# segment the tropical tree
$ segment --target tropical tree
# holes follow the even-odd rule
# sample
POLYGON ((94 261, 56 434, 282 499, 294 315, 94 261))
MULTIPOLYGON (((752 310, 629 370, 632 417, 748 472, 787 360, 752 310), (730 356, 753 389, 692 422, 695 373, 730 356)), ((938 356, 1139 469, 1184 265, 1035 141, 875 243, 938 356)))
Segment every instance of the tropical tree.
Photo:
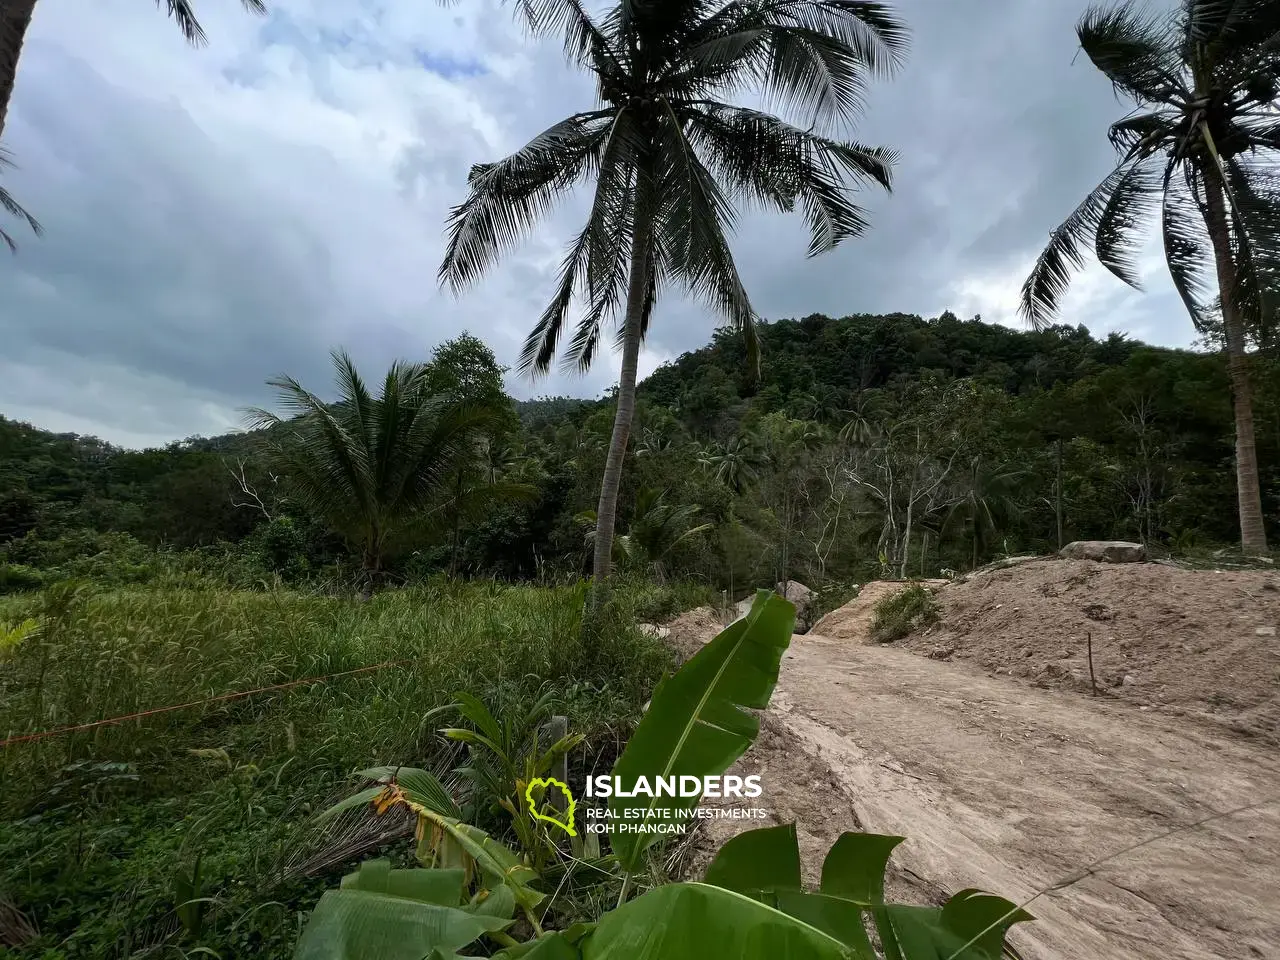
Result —
MULTIPOLYGON (((43 229, 40 223, 17 202, 4 188, 0 188, 0 205, 7 213, 19 219, 25 220, 28 225, 37 236, 41 235, 43 229)), ((0 169, 13 167, 13 163, 7 150, 0 146, 0 169)), ((17 244, 7 231, 0 229, 0 237, 12 252, 17 250, 17 244)))
MULTIPOLYGON (((0 136, 3 135, 9 104, 12 97, 19 62, 26 35, 31 23, 38 0, 6 0, 0 7, 0 136)), ((194 46, 203 46, 207 38, 195 15, 191 0, 157 0, 157 6, 164 7, 187 41, 194 46)), ((256 14, 266 14, 265 0, 241 0, 242 5, 249 11, 256 14)))
POLYGON ((1007 523, 1016 513, 1018 485, 1027 471, 999 463, 991 462, 980 456, 973 456, 965 464, 943 525, 944 532, 957 526, 967 533, 970 541, 970 569, 977 569, 979 557, 989 549, 991 541, 1003 524, 1007 523))
MULTIPOLYGON (((700 509, 697 505, 673 505, 666 500, 667 491, 647 488, 638 492, 634 517, 627 535, 615 536, 612 547, 614 560, 628 559, 637 561, 650 570, 659 582, 666 582, 665 561, 680 544, 712 529, 713 523, 694 524, 700 509)), ((582 525, 591 527, 586 534, 586 542, 593 545, 598 534, 595 511, 587 510, 577 515, 576 520, 582 525)))
POLYGON ((801 204, 812 235, 809 253, 814 256, 863 231, 868 221, 850 193, 854 183, 870 181, 889 188, 893 151, 827 137, 858 114, 868 75, 896 68, 905 47, 905 29, 884 5, 867 0, 674 0, 650 5, 621 0, 599 17, 588 14, 579 0, 528 0, 523 6, 534 25, 563 33, 567 57, 597 78, 597 106, 559 121, 508 158, 471 168, 468 198, 449 215, 447 249, 439 277, 457 291, 480 277, 574 184, 593 178, 596 187, 586 225, 570 245, 560 271, 555 295, 526 341, 519 366, 536 374, 550 368, 575 296, 586 306, 563 362, 585 370, 596 356, 604 322, 622 309, 618 341, 622 354, 616 413, 599 497, 593 567, 598 602, 610 571, 619 486, 634 410, 638 356, 661 289, 677 284, 704 301, 747 337, 748 355, 758 365, 755 314, 726 241, 738 200, 788 212, 801 204), (772 114, 726 102, 745 88, 763 89, 771 103, 795 109, 805 119, 795 126, 772 114))
POLYGON ((1118 164, 1055 231, 1023 287, 1021 310, 1036 327, 1044 327, 1055 313, 1073 272, 1083 266, 1083 251, 1091 244, 1103 265, 1124 282, 1140 289, 1138 259, 1147 226, 1158 216, 1165 260, 1176 288, 1197 327, 1210 330, 1219 312, 1234 402, 1237 482, 1241 543, 1247 553, 1266 551, 1246 346, 1248 337, 1274 323, 1272 296, 1280 254, 1280 194, 1275 165, 1280 156, 1280 121, 1275 106, 1280 78, 1280 0, 1181 0, 1173 14, 1151 14, 1132 2, 1087 11, 1076 28, 1083 51, 1136 109, 1110 126, 1108 137, 1120 156, 1118 164), (1207 278, 1210 257, 1216 274, 1216 298, 1207 278))
POLYGON ((736 494, 741 495, 751 483, 758 479, 758 471, 766 462, 755 435, 743 432, 723 444, 713 444, 699 459, 700 463, 712 469, 716 480, 729 488, 736 494))
POLYGON ((332 354, 339 399, 328 404, 287 375, 269 380, 290 420, 260 408, 248 412, 250 428, 275 428, 280 436, 273 449, 274 468, 285 476, 299 505, 326 522, 361 555, 362 586, 368 596, 384 577, 387 559, 416 541, 443 528, 459 512, 476 516, 499 499, 523 493, 514 485, 474 485, 459 489, 455 478, 477 457, 479 440, 502 419, 504 411, 492 406, 459 403, 453 396, 430 391, 430 365, 397 361, 386 373, 380 395, 372 395, 347 354, 339 349, 332 354))

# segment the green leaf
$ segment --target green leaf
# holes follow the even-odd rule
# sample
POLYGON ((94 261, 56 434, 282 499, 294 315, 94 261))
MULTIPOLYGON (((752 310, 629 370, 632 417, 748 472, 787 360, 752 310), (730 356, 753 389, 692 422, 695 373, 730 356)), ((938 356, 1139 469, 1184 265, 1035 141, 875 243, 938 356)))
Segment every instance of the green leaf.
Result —
MULTIPOLYGON (((788 645, 795 623, 795 606, 769 591, 760 590, 747 617, 729 626, 655 690, 650 706, 612 771, 626 790, 631 790, 643 775, 652 785, 653 777, 708 776, 723 774, 749 747, 759 731, 759 718, 742 708, 764 709, 777 683, 780 660, 788 645)), ((622 817, 625 808, 667 809, 671 814, 637 821, 644 824, 677 823, 686 819, 669 797, 642 797, 622 798, 614 796, 609 803, 619 825, 629 822, 622 817)), ((624 869, 631 873, 639 866, 644 852, 658 833, 614 833, 611 838, 613 849, 624 869)))
POLYGON ((462 903, 465 872, 460 869, 392 869, 388 860, 371 860, 361 864, 359 870, 344 877, 341 882, 341 889, 364 890, 445 906, 458 906, 462 903))
POLYGON ((551 932, 535 940, 504 949, 495 955, 494 960, 558 960, 581 960, 582 954, 578 945, 584 936, 594 928, 594 924, 576 923, 564 931, 551 932))
POLYGON ((358 889, 342 889, 327 891, 321 898, 300 938, 295 951, 295 960, 420 960, 437 949, 447 956, 486 933, 504 929, 510 921, 471 914, 459 909, 358 889))
POLYGON ((525 864, 515 853, 480 829, 423 807, 417 809, 419 817, 436 826, 464 852, 475 863, 486 885, 492 889, 502 885, 508 887, 516 903, 526 909, 532 909, 546 897, 529 885, 537 879, 537 873, 525 864))
POLYGON ((394 782, 400 787, 407 799, 449 817, 460 818, 462 814, 447 788, 434 774, 420 768, 383 766, 360 771, 357 776, 386 784, 394 782))
POLYGON ((317 819, 322 821, 331 819, 349 810, 368 805, 375 799, 383 793, 383 786, 378 786, 365 789, 341 801, 318 814, 317 819))
POLYGON ((903 841, 903 837, 846 832, 833 844, 824 860, 819 891, 828 895, 863 903, 883 903, 884 891, 884 876, 892 851, 903 841))
POLYGON ((898 960, 902 955, 898 948, 890 916, 884 907, 884 876, 892 851, 903 841, 903 837, 846 832, 832 846, 824 860, 820 888, 821 894, 870 906, 887 960, 898 960))
POLYGON ((847 960, 851 954, 843 944, 812 926, 740 894, 718 887, 695 883, 675 883, 656 888, 604 916, 582 945, 583 960, 772 960, 789 957, 811 960, 847 960))
POLYGON ((951 897, 943 907, 941 913, 941 922, 949 930, 962 937, 965 942, 974 941, 962 956, 966 957, 980 957, 999 958, 1003 950, 1005 934, 1016 923, 1034 920, 1033 916, 1006 899, 971 889, 965 889, 951 897))
POLYGON ((782 890, 802 890, 801 863, 795 824, 750 830, 733 837, 722 846, 706 871, 704 882, 760 899, 755 893, 782 890))
POLYGON ((498 885, 490 889, 481 889, 473 898, 469 905, 465 909, 479 915, 495 917, 502 919, 512 919, 517 905, 513 892, 505 885, 498 885))
POLYGON ((817 893, 784 890, 777 893, 774 899, 776 908, 800 921, 816 928, 851 948, 856 956, 875 957, 864 919, 864 907, 844 899, 817 893))

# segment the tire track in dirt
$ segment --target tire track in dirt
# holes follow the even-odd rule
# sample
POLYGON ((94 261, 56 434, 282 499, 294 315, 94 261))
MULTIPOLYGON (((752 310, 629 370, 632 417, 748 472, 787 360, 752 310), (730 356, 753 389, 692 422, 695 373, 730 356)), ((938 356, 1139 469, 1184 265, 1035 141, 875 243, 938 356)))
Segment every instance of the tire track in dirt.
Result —
MULTIPOLYGON (((734 772, 763 773, 764 798, 778 822, 799 821, 807 878, 814 880, 825 848, 845 829, 907 836, 896 855, 895 894, 930 898, 974 885, 1019 901, 1074 875, 1108 853, 1217 813, 1280 796, 1280 759, 1263 744, 1183 720, 988 675, 968 664, 932 661, 897 649, 852 645, 812 635, 794 637, 760 739, 734 772)), ((1013 940, 1028 960, 1212 960, 1219 958, 1280 959, 1280 807, 1279 802, 1159 840, 1099 867, 1095 874, 1038 898, 1030 909, 1037 921, 1018 927, 1013 940)), ((702 860, 708 851, 750 822, 709 820, 702 860)), ((717 632, 714 622, 683 630, 676 621, 672 638, 686 650, 717 632)))

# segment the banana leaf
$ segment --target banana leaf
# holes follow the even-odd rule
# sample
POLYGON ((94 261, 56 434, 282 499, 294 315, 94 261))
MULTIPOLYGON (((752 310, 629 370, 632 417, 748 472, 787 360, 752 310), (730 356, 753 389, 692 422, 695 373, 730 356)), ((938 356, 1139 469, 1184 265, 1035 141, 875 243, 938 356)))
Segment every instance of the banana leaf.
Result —
POLYGON ((851 953, 844 944, 818 929, 741 894, 718 887, 697 883, 676 883, 659 887, 606 914, 582 944, 582 960, 776 960, 787 957, 809 960, 849 960, 851 953))
POLYGON ((436 951, 447 957, 486 933, 505 929, 512 921, 466 912, 461 909, 368 890, 345 888, 326 892, 319 901, 297 944, 294 960, 420 960, 436 951))
MULTIPOLYGON (((651 704, 612 771, 625 790, 632 791, 641 776, 652 785, 655 777, 704 776, 721 775, 747 750, 759 732, 759 718, 743 708, 764 709, 776 685, 781 658, 790 641, 795 622, 795 606, 769 591, 759 590, 748 615, 725 629, 655 690, 651 704)), ((613 797, 609 804, 617 825, 677 824, 689 818, 683 810, 696 806, 697 798, 613 797), (646 812, 639 819, 624 817, 626 809, 641 809, 646 812), (656 816, 658 809, 670 812, 656 816)), ((636 871, 648 846, 658 837, 658 832, 615 832, 610 837, 613 850, 626 872, 636 871)))
POLYGON ((1007 900, 970 889, 956 894, 941 908, 884 903, 884 876, 891 853, 904 838, 851 832, 841 835, 825 857, 819 892, 801 890, 799 852, 794 825, 746 831, 726 842, 706 871, 706 882, 731 889, 769 905, 845 944, 855 957, 876 958, 864 919, 868 914, 873 921, 885 960, 992 960, 1017 954, 1004 942, 1009 927, 1032 917, 1007 900))

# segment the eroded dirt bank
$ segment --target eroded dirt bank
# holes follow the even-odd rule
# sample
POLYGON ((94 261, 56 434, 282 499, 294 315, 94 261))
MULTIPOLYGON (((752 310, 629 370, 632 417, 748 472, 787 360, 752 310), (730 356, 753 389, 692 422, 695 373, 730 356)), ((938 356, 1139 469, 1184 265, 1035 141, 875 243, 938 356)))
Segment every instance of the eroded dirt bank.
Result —
POLYGON ((1160 711, 1280 743, 1280 571, 1190 570, 1153 563, 1117 564, 1060 560, 1036 560, 1005 569, 988 570, 935 590, 941 613, 940 622, 901 641, 900 645, 926 656, 972 660, 991 671, 1043 686, 1091 693, 1087 648, 1092 642, 1095 680, 1100 694, 1160 711))
MULTIPOLYGON (((897 891, 930 898, 975 885, 1020 901, 1073 877, 1109 853, 1218 813, 1280 796, 1280 759, 1265 744, 1180 718, 987 674, 975 665, 931 660, 899 649, 864 646, 810 635, 794 637, 762 736, 739 768, 764 775, 766 804, 783 820, 798 819, 809 878, 815 876, 823 851, 842 830, 857 829, 908 836, 895 858, 897 891)), ((1154 842, 1097 868, 1095 873, 1038 898, 1030 907, 1038 922, 1020 927, 1013 940, 1029 960, 1210 960, 1214 958, 1280 958, 1280 805, 1268 805, 1154 842)), ((687 651, 716 633, 715 619, 695 614, 672 623, 672 639, 687 651)), ((744 822, 712 821, 712 844, 744 822)))

